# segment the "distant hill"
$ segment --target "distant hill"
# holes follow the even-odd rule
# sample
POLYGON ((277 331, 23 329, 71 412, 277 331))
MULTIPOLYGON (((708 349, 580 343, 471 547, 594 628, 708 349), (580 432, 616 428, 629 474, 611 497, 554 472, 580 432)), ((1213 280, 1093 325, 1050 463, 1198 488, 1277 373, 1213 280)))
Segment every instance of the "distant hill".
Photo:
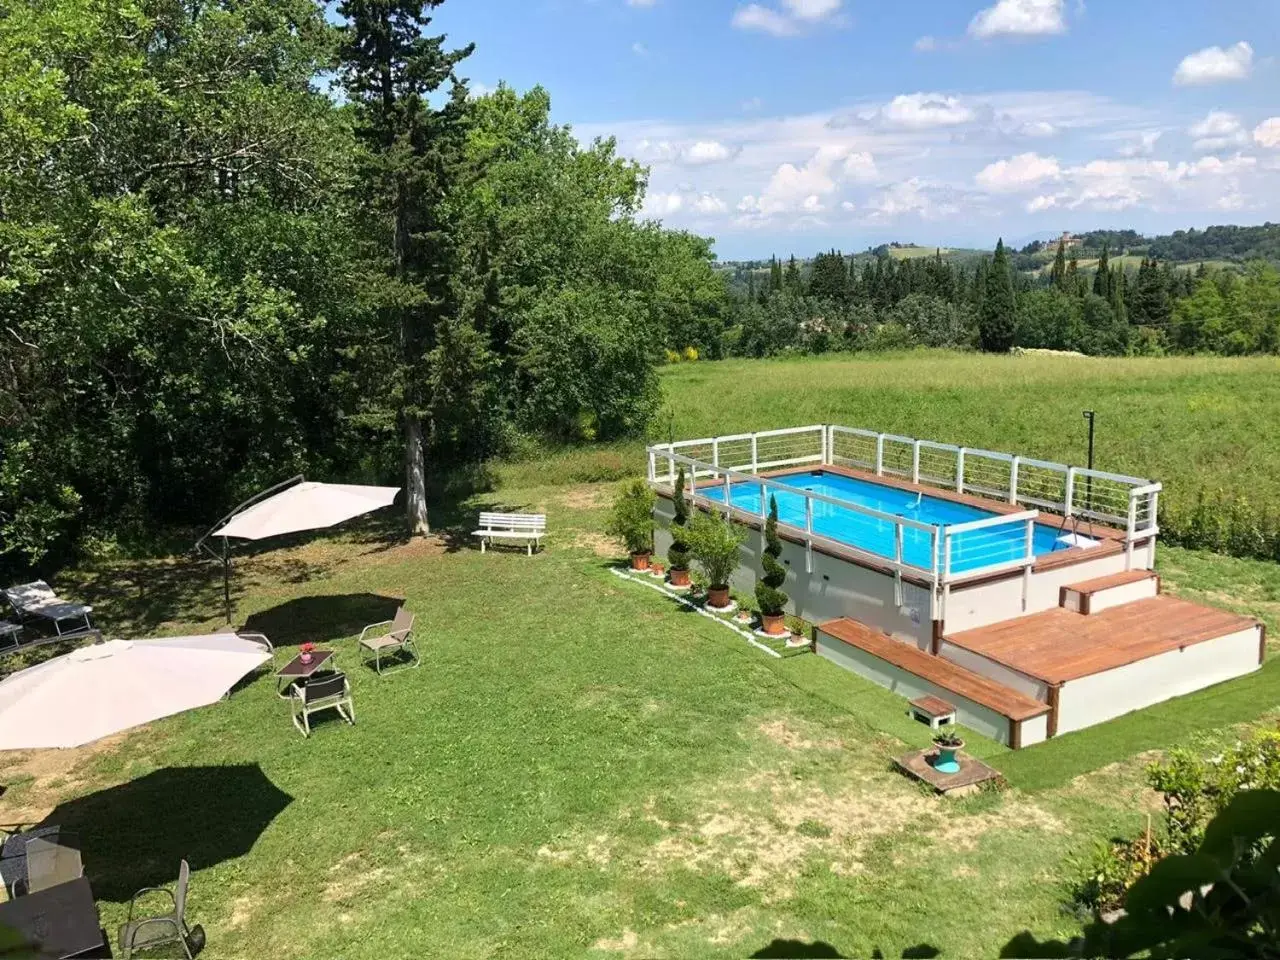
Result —
MULTIPOLYGON (((1176 231, 1169 235, 1146 237, 1132 230, 1100 230, 1077 234, 1083 243, 1075 252, 1080 259, 1096 259, 1105 245, 1112 255, 1120 254, 1138 258, 1149 257, 1181 264, 1214 263, 1242 263, 1256 258, 1280 262, 1280 224, 1268 223, 1258 226, 1241 226, 1231 225, 1211 226, 1202 230, 1193 229, 1176 231)), ((1056 249, 1054 240, 1024 248, 1024 253, 1051 259, 1056 249)))

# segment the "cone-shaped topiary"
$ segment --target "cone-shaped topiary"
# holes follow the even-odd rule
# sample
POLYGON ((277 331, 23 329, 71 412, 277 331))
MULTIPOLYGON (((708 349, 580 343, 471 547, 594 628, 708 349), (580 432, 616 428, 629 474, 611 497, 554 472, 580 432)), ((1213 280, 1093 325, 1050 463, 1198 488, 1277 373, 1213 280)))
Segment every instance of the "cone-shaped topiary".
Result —
POLYGON ((786 569, 779 561, 782 551, 782 545, 777 532, 778 512, 776 497, 771 496, 769 514, 765 529, 766 546, 761 562, 763 573, 757 580, 755 589, 756 597, 762 616, 777 616, 782 615, 789 598, 780 588, 786 580, 786 569))
POLYGON ((674 515, 671 527, 672 544, 668 552, 668 564, 671 571, 687 571, 689 563, 689 545, 686 538, 686 527, 688 523, 688 507, 684 496, 685 474, 683 465, 680 465, 673 491, 674 515))

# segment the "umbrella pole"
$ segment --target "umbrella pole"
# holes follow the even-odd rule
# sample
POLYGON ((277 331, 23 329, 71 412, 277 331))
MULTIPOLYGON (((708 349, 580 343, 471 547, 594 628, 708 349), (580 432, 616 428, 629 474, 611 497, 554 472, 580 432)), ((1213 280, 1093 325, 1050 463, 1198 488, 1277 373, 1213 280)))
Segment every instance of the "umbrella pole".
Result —
POLYGON ((231 625, 231 608, 229 588, 230 559, 228 538, 223 537, 223 554, 222 558, 223 562, 224 578, 224 605, 227 625, 231 625))

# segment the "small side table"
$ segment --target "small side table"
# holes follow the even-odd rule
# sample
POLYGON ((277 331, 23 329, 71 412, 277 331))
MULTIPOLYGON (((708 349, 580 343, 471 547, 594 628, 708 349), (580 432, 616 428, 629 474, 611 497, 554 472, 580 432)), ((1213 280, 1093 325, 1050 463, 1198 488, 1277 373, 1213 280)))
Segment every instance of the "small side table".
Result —
POLYGON ((277 683, 277 694, 282 698, 287 699, 289 695, 287 691, 291 685, 298 681, 306 680, 319 670, 324 664, 334 657, 334 650, 318 650, 313 652, 309 663, 303 663, 301 654, 297 655, 276 673, 277 683))

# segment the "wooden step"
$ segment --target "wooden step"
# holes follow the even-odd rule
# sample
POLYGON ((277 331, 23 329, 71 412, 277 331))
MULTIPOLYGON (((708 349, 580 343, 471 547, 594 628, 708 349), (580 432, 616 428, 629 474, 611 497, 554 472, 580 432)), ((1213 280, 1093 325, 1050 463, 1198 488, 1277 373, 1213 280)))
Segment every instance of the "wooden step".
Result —
POLYGON ((948 691, 989 709, 1013 721, 1018 722, 1050 712, 1050 706, 949 661, 925 652, 907 643, 896 640, 865 625, 846 618, 840 618, 819 625, 818 630, 835 639, 855 647, 948 691))
POLYGON ((1154 597, 1160 593, 1160 578, 1152 570, 1132 570, 1095 578, 1064 586, 1060 590, 1060 606, 1067 610, 1087 616, 1096 614, 1113 607, 1154 597))

